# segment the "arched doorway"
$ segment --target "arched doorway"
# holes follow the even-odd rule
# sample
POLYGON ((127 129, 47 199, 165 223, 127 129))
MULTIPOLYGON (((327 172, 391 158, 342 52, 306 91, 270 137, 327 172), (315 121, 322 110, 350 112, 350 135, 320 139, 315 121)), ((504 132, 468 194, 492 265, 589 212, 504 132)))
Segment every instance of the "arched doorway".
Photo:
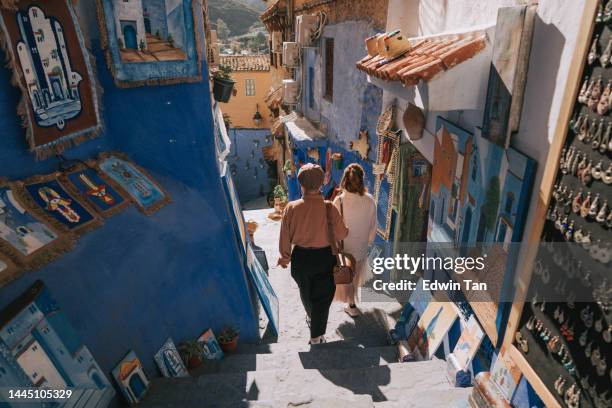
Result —
POLYGON ((142 379, 138 374, 133 374, 135 375, 132 375, 129 381, 129 386, 132 392, 136 399, 137 401, 141 398, 145 391, 146 387, 142 379))
POLYGON ((123 34, 125 42, 125 48, 130 49, 138 49, 137 44, 137 38, 136 31, 133 26, 129 25, 125 25, 123 28, 123 34))

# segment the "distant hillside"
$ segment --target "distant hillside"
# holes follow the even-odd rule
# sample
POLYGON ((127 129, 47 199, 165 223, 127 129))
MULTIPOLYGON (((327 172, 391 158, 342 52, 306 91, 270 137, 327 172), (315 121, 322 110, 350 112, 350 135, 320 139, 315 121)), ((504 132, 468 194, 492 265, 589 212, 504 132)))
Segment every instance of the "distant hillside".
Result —
POLYGON ((252 25, 259 22, 259 16, 262 8, 261 4, 266 7, 265 3, 259 0, 208 0, 209 17, 214 29, 217 19, 221 18, 227 25, 230 30, 230 35, 235 36, 247 33, 252 25), (259 8, 255 9, 250 6, 259 8))
POLYGON ((254 10, 261 12, 267 8, 272 2, 268 2, 268 4, 262 0, 235 0, 239 3, 245 4, 247 6, 253 9, 254 10))

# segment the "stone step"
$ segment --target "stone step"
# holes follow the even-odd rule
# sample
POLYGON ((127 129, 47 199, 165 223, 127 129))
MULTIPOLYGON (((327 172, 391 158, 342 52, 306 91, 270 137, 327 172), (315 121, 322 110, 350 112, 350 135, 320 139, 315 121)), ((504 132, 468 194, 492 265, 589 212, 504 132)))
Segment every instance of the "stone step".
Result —
POLYGON ((283 398, 282 400, 268 401, 250 401, 246 402, 246 406, 250 408, 279 408, 283 407, 318 408, 374 408, 374 403, 369 395, 355 395, 350 398, 327 398, 311 397, 307 398, 299 397, 293 397, 283 398))
POLYGON ((429 361, 406 363, 394 363, 383 366, 364 368, 320 370, 312 369, 284 369, 226 374, 214 374, 183 378, 162 378, 154 379, 150 390, 140 406, 145 407, 225 407, 244 406, 246 401, 277 401, 290 394, 299 398, 350 398, 354 395, 360 394, 369 395, 375 402, 386 401, 408 401, 425 390, 434 394, 443 394, 453 389, 444 376, 445 362, 438 360, 429 361))
POLYGON ((380 347, 363 348, 357 347, 332 348, 318 347, 311 350, 298 351, 294 350, 282 352, 263 354, 227 354, 223 360, 206 360, 200 368, 191 372, 192 377, 206 374, 257 371, 283 369, 343 369, 373 367, 398 362, 397 348, 393 346, 380 347))
POLYGON ((234 354, 270 354, 292 352, 304 352, 312 350, 329 349, 347 349, 385 347, 389 345, 383 332, 377 339, 366 339, 346 338, 343 340, 336 340, 317 345, 308 345, 307 340, 301 341, 291 340, 277 343, 257 344, 240 344, 234 354))
POLYGON ((469 408, 468 398, 471 393, 472 388, 452 388, 441 392, 434 390, 424 390, 419 393, 413 395, 409 398, 405 398, 395 401, 387 400, 389 401, 373 402, 373 408, 421 408, 425 407, 430 408, 469 408))

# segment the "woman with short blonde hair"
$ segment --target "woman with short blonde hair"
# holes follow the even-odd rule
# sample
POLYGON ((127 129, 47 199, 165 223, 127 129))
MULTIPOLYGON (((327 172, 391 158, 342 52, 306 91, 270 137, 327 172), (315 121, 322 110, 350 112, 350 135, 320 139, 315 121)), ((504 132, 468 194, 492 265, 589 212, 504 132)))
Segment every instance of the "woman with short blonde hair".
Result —
POLYGON ((345 312, 352 317, 360 316, 360 311, 356 305, 358 298, 358 289, 365 282, 368 250, 376 235, 376 205, 373 198, 367 191, 365 184, 365 172, 361 165, 353 163, 345 168, 340 185, 342 192, 334 201, 334 205, 339 209, 349 230, 348 236, 344 240, 344 248, 345 252, 354 256, 356 261, 355 274, 352 284, 342 285, 337 285, 334 300, 346 303, 345 312))

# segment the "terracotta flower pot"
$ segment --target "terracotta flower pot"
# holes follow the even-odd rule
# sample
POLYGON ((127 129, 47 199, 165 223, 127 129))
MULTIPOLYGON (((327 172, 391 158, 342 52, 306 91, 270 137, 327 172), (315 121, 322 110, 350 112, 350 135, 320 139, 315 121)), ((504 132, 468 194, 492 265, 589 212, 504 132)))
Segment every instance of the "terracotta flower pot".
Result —
POLYGON ((220 346, 223 351, 223 352, 230 353, 235 351, 237 347, 238 343, 238 336, 231 341, 229 342, 220 342, 220 346))
POLYGON ((190 357, 188 364, 188 368, 191 369, 195 369, 201 366, 203 362, 202 357, 200 356, 194 355, 190 357))

